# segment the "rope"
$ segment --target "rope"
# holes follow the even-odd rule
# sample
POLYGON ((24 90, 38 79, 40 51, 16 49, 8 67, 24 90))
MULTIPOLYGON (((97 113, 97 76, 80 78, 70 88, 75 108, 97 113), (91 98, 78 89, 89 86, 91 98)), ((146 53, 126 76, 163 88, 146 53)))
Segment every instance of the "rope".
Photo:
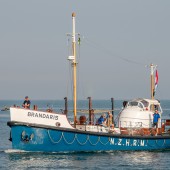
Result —
MULTIPOLYGON (((48 129, 47 132, 52 143, 57 144, 62 140, 62 137, 66 143, 70 145, 74 143, 75 141, 75 140, 81 145, 86 145, 89 140, 89 143, 94 146, 96 146, 99 142, 103 145, 107 145, 110 141, 111 143, 111 139, 112 138, 108 137, 108 141, 105 143, 102 142, 100 137, 98 135, 98 139, 96 143, 92 143, 90 139, 90 137, 91 136, 87 135, 86 141, 83 143, 80 142, 78 138, 78 135, 76 134, 75 133, 74 138, 72 142, 68 142, 64 136, 64 133, 62 132, 59 140, 58 141, 54 141, 51 136, 50 133, 50 132, 48 129)), ((162 145, 158 144, 158 140, 155 141, 154 139, 156 145, 158 145, 159 147, 163 147, 164 145, 169 146, 170 146, 170 145, 166 145, 166 141, 164 138, 162 145)), ((149 144, 149 140, 147 140, 147 145, 151 147, 152 147, 156 146, 153 144, 154 145, 149 144)), ((136 145, 140 145, 140 142, 141 141, 137 140, 136 145)))
POLYGON ((97 145, 100 140, 100 137, 98 137, 98 139, 96 143, 94 145, 90 140, 90 136, 89 138, 89 142, 90 144, 95 146, 96 145, 97 145))
POLYGON ((68 144, 73 144, 76 138, 76 134, 75 133, 74 138, 72 142, 68 142, 65 138, 63 133, 63 137, 64 141, 68 144))
MULTIPOLYGON (((73 84, 71 83, 73 79, 72 68, 71 64, 70 63, 69 61, 68 64, 69 65, 68 68, 68 76, 70 77, 67 77, 67 84, 66 88, 67 94, 66 96, 68 96, 69 92, 69 88, 70 86, 70 91, 72 99, 73 99, 72 95, 73 97, 73 89, 72 91, 73 87, 73 84), (71 85, 69 85, 70 82, 71 85)), ((67 37, 68 35, 67 44, 68 52, 67 56, 70 56, 70 54, 73 55, 71 54, 72 50, 71 52, 72 46, 72 45, 70 41, 70 36, 68 33, 67 37)))
POLYGON ((80 145, 84 145, 88 142, 89 138, 89 135, 87 135, 86 141, 83 143, 82 143, 78 140, 77 133, 76 136, 77 141, 80 145))
POLYGON ((109 140, 105 143, 103 143, 100 139, 100 137, 98 137, 98 139, 96 143, 92 143, 90 140, 90 138, 88 134, 86 140, 84 143, 81 143, 78 138, 78 136, 76 133, 72 142, 68 142, 64 136, 64 133, 62 132, 59 140, 58 141, 54 141, 51 136, 50 133, 50 132, 51 131, 47 130, 49 137, 52 143, 57 144, 62 140, 62 137, 66 143, 70 145, 73 144, 75 140, 81 145, 84 145, 89 141, 90 144, 95 146, 96 145, 99 143, 99 140, 101 144, 106 145, 111 141, 109 140))
MULTIPOLYGON (((103 113, 114 111, 116 110, 114 109, 115 110, 107 109, 108 110, 105 109, 101 110, 103 109, 98 110, 100 109, 93 109, 93 112, 94 114, 103 113)), ((87 109, 78 109, 77 112, 87 114, 89 113, 89 110, 87 109)))
POLYGON ((73 100, 73 83, 72 84, 71 82, 73 82, 73 78, 72 68, 70 67, 72 67, 69 62, 69 69, 70 77, 69 75, 70 81, 71 85, 70 88, 72 100, 73 100))
POLYGON ((49 130, 47 130, 49 137, 52 143, 57 144, 62 140, 63 133, 62 131, 61 135, 60 139, 56 142, 53 140, 50 134, 49 130))
POLYGON ((79 96, 80 93, 81 95, 81 92, 84 99, 86 98, 84 85, 86 83, 82 82, 84 81, 83 76, 83 75, 82 73, 80 77, 81 60, 81 47, 80 49, 81 45, 81 36, 82 35, 78 34, 78 48, 77 55, 78 53, 77 58, 77 63, 78 61, 77 70, 77 78, 78 76, 77 80, 78 78, 77 85, 77 90, 78 88, 77 93, 77 99, 79 96))
MULTIPOLYGON (((165 141, 165 146, 168 146, 169 148, 170 144, 166 144, 166 143, 165 141)), ((167 138, 167 140, 168 140, 168 139, 167 138)))
MULTIPOLYGON (((70 95, 69 94, 69 89, 70 85, 69 87, 69 81, 71 81, 71 73, 70 68, 70 64, 68 61, 68 65, 67 69, 68 67, 67 73, 68 71, 66 81, 67 81, 66 88, 66 96, 70 95)), ((70 54, 70 38, 68 35, 67 44, 68 49, 67 58, 70 54)))
MULTIPOLYGON (((148 139, 147 141, 147 145, 151 146, 149 147, 154 147, 156 145, 150 145, 148 139)), ((155 141, 155 140, 154 139, 154 141, 155 141)))
POLYGON ((103 51, 106 55, 107 52, 107 54, 112 56, 116 58, 118 58, 126 62, 138 65, 146 66, 146 64, 142 62, 138 62, 133 60, 128 59, 124 57, 120 56, 116 54, 115 54, 108 49, 107 49, 101 45, 97 43, 95 43, 95 42, 90 40, 87 38, 85 38, 84 41, 85 42, 91 46, 92 46, 98 49, 99 50, 103 51))
POLYGON ((160 147, 164 146, 166 142, 165 143, 165 139, 164 138, 163 143, 162 145, 159 145, 157 139, 155 143, 160 147))
POLYGON ((105 144, 101 141, 101 137, 100 139, 100 143, 104 145, 106 145, 110 142, 108 138, 108 140, 105 144))

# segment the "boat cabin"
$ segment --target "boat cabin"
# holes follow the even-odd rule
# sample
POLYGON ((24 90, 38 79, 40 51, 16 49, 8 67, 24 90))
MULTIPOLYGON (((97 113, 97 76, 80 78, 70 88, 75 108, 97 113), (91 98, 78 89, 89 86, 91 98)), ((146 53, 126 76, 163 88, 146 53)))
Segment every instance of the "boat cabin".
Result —
MULTIPOLYGON (((153 122, 153 115, 155 110, 157 109, 161 118, 162 110, 162 109, 158 100, 154 100, 148 99, 138 98, 140 99, 135 99, 128 102, 121 112, 119 114, 118 123, 118 127, 121 128, 152 128, 153 122)), ((161 125, 161 120, 160 123, 161 125)), ((160 126, 159 124, 158 126, 160 126)))
POLYGON ((160 105, 160 102, 158 100, 144 99, 140 98, 142 99, 137 99, 130 101, 126 104, 125 109, 137 109, 137 108, 141 110, 142 111, 149 111, 154 112, 156 108, 158 110, 159 114, 162 114, 162 109, 160 105))

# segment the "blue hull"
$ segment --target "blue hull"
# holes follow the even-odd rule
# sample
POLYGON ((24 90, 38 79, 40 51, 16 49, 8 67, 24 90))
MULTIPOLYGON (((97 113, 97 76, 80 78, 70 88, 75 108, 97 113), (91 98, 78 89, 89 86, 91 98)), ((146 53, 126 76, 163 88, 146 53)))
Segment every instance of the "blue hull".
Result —
POLYGON ((78 152, 82 151, 86 152, 95 151, 102 151, 125 150, 161 150, 170 149, 170 137, 165 136, 165 137, 160 136, 155 137, 127 136, 108 134, 102 134, 83 132, 75 130, 70 130, 52 129, 33 126, 17 125, 12 125, 11 128, 12 145, 13 149, 16 149, 28 151, 56 152, 78 152))

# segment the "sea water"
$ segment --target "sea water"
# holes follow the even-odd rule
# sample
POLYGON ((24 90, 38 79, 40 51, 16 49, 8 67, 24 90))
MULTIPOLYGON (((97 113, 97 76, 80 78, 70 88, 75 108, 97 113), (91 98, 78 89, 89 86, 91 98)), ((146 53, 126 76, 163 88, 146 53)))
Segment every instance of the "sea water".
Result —
MULTIPOLYGON (((111 169, 170 169, 170 151, 153 151, 155 152, 147 151, 122 151, 100 152, 78 153, 45 153, 37 152, 39 153, 18 151, 12 149, 11 144, 9 140, 10 129, 7 125, 7 123, 10 119, 10 115, 9 111, 0 111, 0 169, 9 169, 13 170, 24 169, 100 169, 104 170, 111 169)), ((38 105, 39 110, 44 110, 48 108, 51 108, 56 111, 59 112, 63 111, 64 107, 64 101, 57 100, 37 101, 32 101, 32 105, 38 105)), ((111 100, 95 100, 92 104, 94 109, 108 110, 111 109, 111 100)), ((163 118, 170 118, 170 100, 164 100, 160 102, 164 112, 163 118)), ((22 105, 22 101, 0 101, 0 108, 7 106, 17 105, 20 106, 22 105)), ((122 107, 122 101, 116 100, 114 105, 115 107, 115 119, 122 107)), ((78 109, 88 109, 88 101, 78 101, 78 109)), ((70 112, 68 114, 69 119, 72 119, 73 117, 71 113, 72 109, 72 103, 73 102, 69 101, 69 108, 70 112)), ((96 120, 100 115, 101 113, 95 115, 96 120)))

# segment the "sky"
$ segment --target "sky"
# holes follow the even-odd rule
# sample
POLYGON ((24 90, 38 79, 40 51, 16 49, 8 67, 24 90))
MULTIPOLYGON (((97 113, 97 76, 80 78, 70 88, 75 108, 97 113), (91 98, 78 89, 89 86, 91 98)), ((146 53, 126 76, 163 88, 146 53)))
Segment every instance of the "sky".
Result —
POLYGON ((170 83, 169 75, 170 71, 170 24, 169 20, 170 16, 170 1, 166 0, 162 1, 158 0, 98 0, 64 0, 60 1, 52 0, 31 0, 27 1, 19 0, 0 0, 0 100, 17 99, 23 99, 27 95, 32 99, 55 99, 53 100, 62 99, 66 96, 72 100, 71 67, 67 57, 71 55, 70 48, 70 38, 65 35, 72 32, 72 12, 76 12, 76 32, 81 34, 81 45, 77 45, 77 51, 78 69, 77 73, 78 81, 78 99, 86 99, 90 96, 94 99, 109 99, 113 97, 116 99, 129 99, 141 97, 150 98, 150 69, 145 66, 153 63, 158 65, 159 82, 155 97, 159 99, 170 99, 170 95, 169 91, 170 83))

